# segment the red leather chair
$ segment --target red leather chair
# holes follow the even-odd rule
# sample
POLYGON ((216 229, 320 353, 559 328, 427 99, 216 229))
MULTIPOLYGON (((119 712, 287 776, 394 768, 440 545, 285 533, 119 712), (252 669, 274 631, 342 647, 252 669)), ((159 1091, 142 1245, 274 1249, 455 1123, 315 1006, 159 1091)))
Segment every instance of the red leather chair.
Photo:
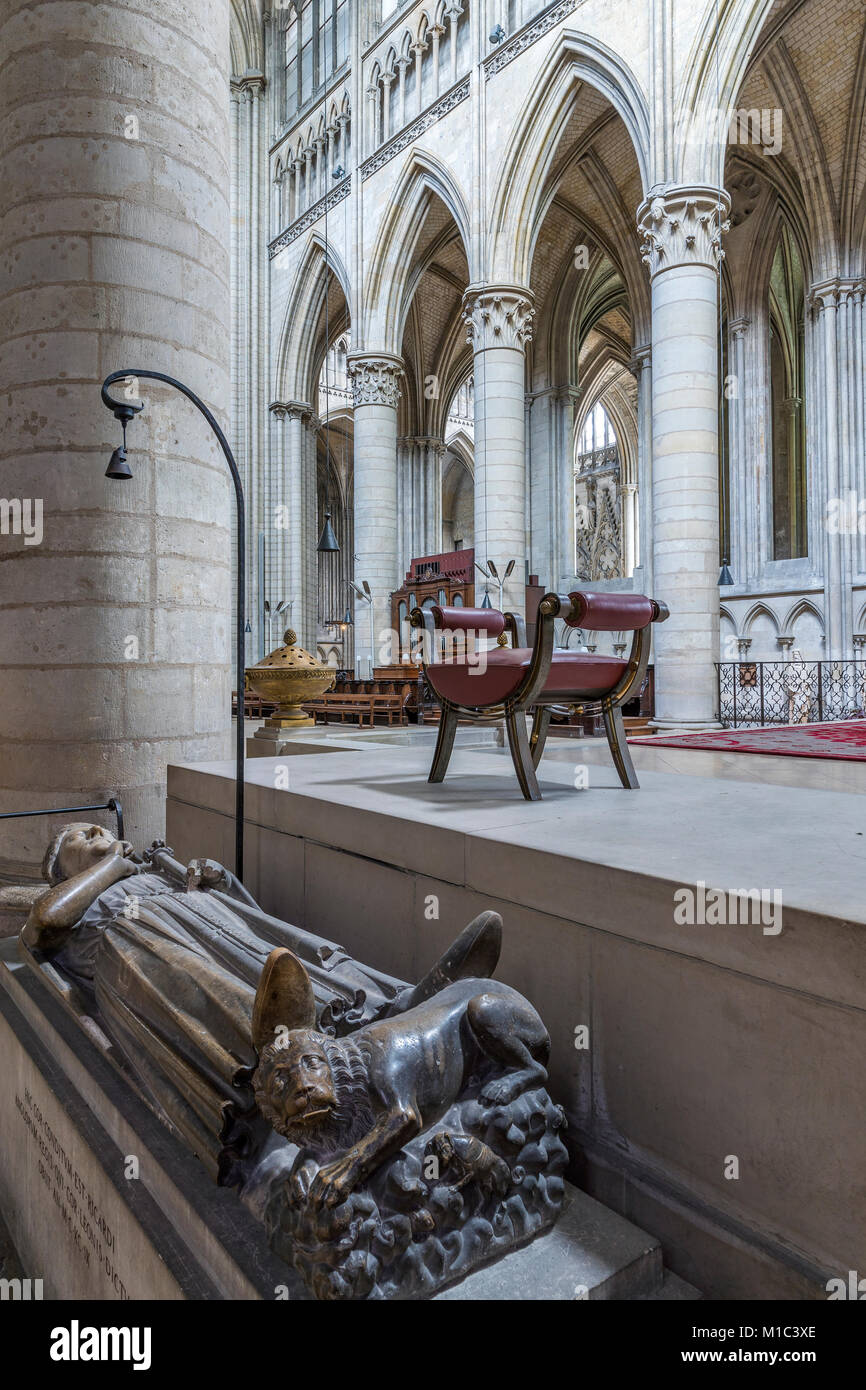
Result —
POLYGON ((591 593, 576 591, 566 597, 548 593, 539 604, 534 648, 527 647, 524 621, 520 616, 491 609, 438 607, 414 609, 409 617, 413 627, 424 630, 424 669, 427 682, 441 704, 441 722, 429 782, 443 782, 452 751, 459 719, 485 724, 505 720, 512 758, 523 795, 528 800, 541 800, 536 774, 546 741, 552 706, 577 705, 582 712, 595 706, 601 711, 613 760, 624 787, 639 788, 627 744, 622 718, 622 705, 641 690, 650 650, 650 625, 670 616, 664 603, 633 593, 591 593), (632 650, 626 659, 554 649, 554 622, 559 617, 570 627, 598 631, 632 631, 632 650), (444 633, 463 634, 463 651, 442 659, 444 633), (495 650, 472 652, 472 633, 499 640, 495 650), (526 714, 533 715, 531 734, 527 734, 526 714))

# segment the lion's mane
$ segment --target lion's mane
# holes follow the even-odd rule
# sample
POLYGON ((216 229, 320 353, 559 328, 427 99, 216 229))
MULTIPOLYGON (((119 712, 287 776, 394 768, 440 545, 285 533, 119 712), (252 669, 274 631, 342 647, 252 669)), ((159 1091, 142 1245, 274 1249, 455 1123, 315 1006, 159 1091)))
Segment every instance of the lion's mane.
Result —
POLYGON ((271 1043, 262 1050, 253 1081, 256 1102, 261 1113, 276 1131, 303 1150, 310 1151, 321 1159, 347 1149, 370 1131, 375 1119, 369 1084, 369 1050, 363 1042, 356 1042, 350 1037, 336 1039, 312 1030, 296 1030, 291 1035, 291 1046, 314 1043, 324 1051, 331 1072, 336 1100, 336 1108, 314 1128, 307 1124, 286 1122, 278 1104, 271 1100, 270 1086, 275 1073, 286 1060, 287 1044, 271 1043))

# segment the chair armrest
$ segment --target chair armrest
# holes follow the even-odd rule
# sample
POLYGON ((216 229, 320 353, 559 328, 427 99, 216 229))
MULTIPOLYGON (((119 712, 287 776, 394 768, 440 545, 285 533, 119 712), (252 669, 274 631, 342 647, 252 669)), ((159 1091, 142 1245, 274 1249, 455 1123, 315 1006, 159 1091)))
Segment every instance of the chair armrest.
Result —
POLYGON ((669 610, 665 604, 640 594, 616 592, 596 592, 574 591, 566 598, 560 597, 561 611, 560 616, 569 627, 580 627, 592 631, 638 631, 657 621, 664 621, 669 615, 669 610))

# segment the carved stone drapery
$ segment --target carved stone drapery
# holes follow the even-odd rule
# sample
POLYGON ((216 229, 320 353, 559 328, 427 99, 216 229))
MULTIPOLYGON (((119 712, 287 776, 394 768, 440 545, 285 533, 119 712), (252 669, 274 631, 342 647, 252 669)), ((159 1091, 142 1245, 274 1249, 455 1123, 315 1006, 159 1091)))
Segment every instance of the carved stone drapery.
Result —
POLYGON ((522 350, 532 337, 532 320, 535 314, 534 301, 531 292, 519 286, 468 288, 463 297, 463 319, 467 327, 467 341, 473 346, 476 353, 491 348, 517 348, 522 350))
POLYGON ((637 211, 637 225, 642 238, 641 258, 648 267, 651 277, 672 267, 692 264, 716 267, 724 255, 721 243, 722 236, 729 228, 730 197, 725 191, 707 187, 679 186, 658 191, 649 197, 637 211))
POLYGON ((347 361, 347 375, 351 383, 354 406, 375 405, 386 405, 396 409, 402 395, 400 384, 404 372, 400 359, 387 355, 367 356, 350 357, 347 361))

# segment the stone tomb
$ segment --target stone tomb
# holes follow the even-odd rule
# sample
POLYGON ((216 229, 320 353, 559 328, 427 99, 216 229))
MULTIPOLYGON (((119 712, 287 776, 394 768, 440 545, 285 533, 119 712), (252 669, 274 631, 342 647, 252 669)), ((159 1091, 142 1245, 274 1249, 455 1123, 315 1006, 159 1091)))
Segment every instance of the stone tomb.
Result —
MULTIPOLYGON (((230 1191, 216 1187, 201 1166, 137 1097, 104 1054, 98 1029, 90 1042, 56 998, 17 957, 17 943, 12 938, 0 944, 0 1045, 5 1064, 0 1096, 0 1203, 28 1278, 42 1279, 45 1299, 245 1299, 306 1300, 311 1297, 295 1272, 269 1250, 263 1229, 230 1191)), ((660 1243, 589 1196, 568 1186, 566 1206, 554 1230, 438 1294, 444 1299, 611 1299, 696 1297, 695 1291, 664 1272, 660 1243)))

